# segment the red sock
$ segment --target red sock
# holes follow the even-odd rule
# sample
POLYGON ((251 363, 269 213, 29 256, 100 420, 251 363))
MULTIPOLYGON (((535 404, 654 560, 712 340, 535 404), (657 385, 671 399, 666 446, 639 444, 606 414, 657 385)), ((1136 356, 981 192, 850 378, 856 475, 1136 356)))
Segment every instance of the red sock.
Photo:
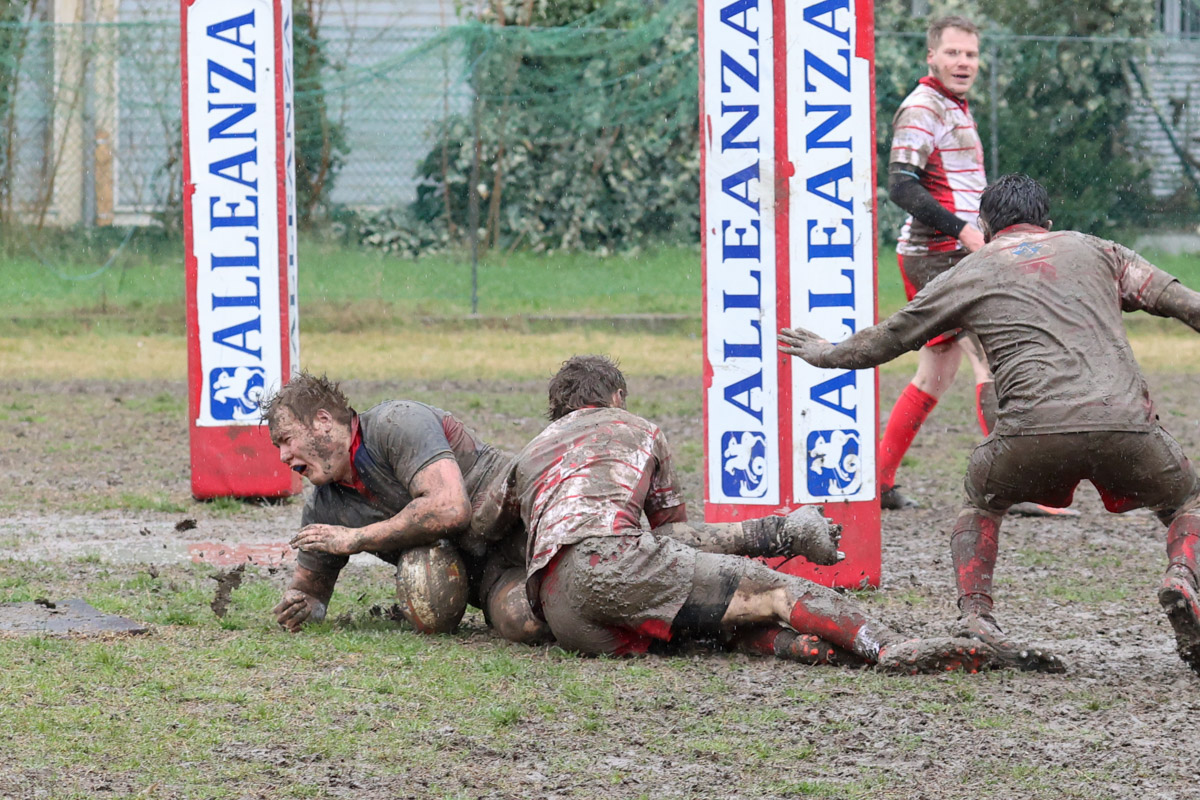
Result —
POLYGON ((1197 563, 1197 551, 1200 544, 1200 517, 1190 512, 1177 518, 1168 529, 1167 536, 1167 552, 1170 565, 1181 565, 1190 570, 1194 576, 1200 577, 1200 572, 1197 563))
POLYGON ((959 607, 963 612, 984 614, 990 613, 992 606, 992 589, 993 577, 998 551, 999 522, 981 512, 964 510, 957 519, 951 538, 951 549, 959 597, 959 607))
POLYGON ((894 485, 897 468, 920 428, 938 402, 937 398, 922 391, 911 382, 901 394, 892 409, 880 447, 879 484, 881 490, 885 491, 894 485))

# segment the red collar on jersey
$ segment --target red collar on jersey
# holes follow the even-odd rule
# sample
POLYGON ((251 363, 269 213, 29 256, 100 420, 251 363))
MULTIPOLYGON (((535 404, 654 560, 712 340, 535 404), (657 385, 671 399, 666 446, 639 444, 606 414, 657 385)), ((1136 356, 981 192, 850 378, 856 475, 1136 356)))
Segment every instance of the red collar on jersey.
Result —
POLYGON ((958 96, 945 87, 943 83, 933 76, 926 76, 920 79, 919 83, 933 89, 954 102, 958 105, 965 111, 969 111, 969 106, 966 98, 958 96))
POLYGON ((364 495, 368 494, 355 465, 355 458, 363 440, 359 418, 356 413, 352 418, 351 426, 352 430, 352 437, 349 449, 351 476, 351 482, 339 482, 343 485, 353 489, 364 495))
POLYGON ((1048 230, 1039 226, 1028 223, 1018 223, 1005 228, 994 236, 997 237, 1014 234, 1031 234, 1048 233, 1048 230))

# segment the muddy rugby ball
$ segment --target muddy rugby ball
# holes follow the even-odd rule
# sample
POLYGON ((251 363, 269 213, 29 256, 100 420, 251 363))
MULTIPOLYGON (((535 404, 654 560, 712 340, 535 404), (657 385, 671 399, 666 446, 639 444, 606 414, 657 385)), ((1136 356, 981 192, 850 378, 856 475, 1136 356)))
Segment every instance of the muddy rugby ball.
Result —
POLYGON ((397 564, 396 581, 398 602, 405 618, 421 633, 448 633, 455 629, 464 615, 467 603, 468 585, 465 565, 456 548, 444 539, 435 545, 416 547, 405 551, 397 564))

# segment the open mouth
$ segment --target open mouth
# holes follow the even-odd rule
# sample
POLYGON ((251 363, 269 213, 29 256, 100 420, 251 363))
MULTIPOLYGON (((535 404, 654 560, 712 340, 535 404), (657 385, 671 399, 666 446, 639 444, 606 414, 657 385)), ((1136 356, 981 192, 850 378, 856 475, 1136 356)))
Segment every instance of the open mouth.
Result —
POLYGON ((307 465, 302 464, 298 464, 291 467, 293 471, 301 475, 305 474, 307 470, 307 465))

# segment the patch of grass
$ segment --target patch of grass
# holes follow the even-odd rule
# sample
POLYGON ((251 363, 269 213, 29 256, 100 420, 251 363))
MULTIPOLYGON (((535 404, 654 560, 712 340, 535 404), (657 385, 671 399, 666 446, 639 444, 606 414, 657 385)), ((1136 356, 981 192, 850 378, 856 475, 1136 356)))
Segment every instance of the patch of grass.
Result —
POLYGON ((172 513, 182 513, 187 511, 189 504, 164 493, 155 493, 151 494, 132 492, 123 492, 116 496, 102 495, 79 499, 73 505, 80 510, 87 511, 115 510, 134 511, 150 511, 172 513))

